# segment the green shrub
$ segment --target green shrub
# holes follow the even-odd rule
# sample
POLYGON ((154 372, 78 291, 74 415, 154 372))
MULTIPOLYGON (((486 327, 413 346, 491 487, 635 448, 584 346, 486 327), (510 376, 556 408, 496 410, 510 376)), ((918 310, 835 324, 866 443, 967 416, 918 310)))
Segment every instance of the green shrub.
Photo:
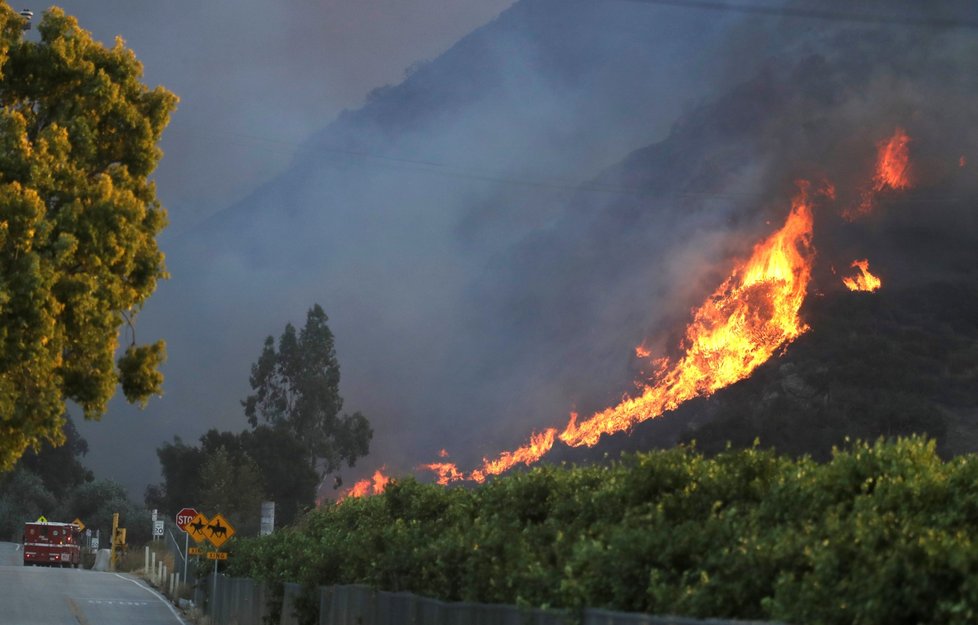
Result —
POLYGON ((724 451, 708 458, 691 447, 626 456, 609 466, 567 467, 544 466, 502 477, 477 488, 444 488, 408 479, 392 482, 384 495, 329 504, 310 513, 297 525, 264 538, 239 541, 230 573, 276 582, 295 581, 309 586, 361 582, 386 590, 411 592, 446 599, 574 609, 590 607, 707 617, 774 620, 810 624, 973 623, 978 611, 978 548, 971 537, 978 522, 978 458, 969 455, 942 462, 932 441, 914 438, 853 444, 835 452, 827 463, 791 458, 757 448, 724 451))

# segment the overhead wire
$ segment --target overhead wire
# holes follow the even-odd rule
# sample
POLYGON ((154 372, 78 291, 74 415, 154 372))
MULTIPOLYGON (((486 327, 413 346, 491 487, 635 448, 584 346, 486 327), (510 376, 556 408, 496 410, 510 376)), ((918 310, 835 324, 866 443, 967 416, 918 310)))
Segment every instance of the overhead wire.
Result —
MULTIPOLYGON (((725 2, 714 0, 609 0, 617 2, 625 2, 714 11, 723 11, 777 17, 791 17, 857 23, 886 25, 923 26, 935 28, 955 28, 978 29, 978 20, 955 17, 945 17, 919 16, 843 11, 824 8, 813 8, 798 6, 789 6, 768 4, 725 2)), ((929 4, 922 2, 922 7, 929 4)))

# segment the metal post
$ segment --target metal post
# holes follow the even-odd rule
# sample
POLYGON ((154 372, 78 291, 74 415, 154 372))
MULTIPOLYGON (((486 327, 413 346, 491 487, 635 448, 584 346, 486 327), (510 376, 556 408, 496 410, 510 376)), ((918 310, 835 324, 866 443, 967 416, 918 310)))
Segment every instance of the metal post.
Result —
POLYGON ((184 562, 183 578, 186 582, 187 576, 188 565, 189 555, 189 533, 185 531, 185 539, 184 562))
POLYGON ((151 581, 155 584, 157 579, 156 569, 157 571, 156 554, 154 550, 151 555, 150 577, 151 581))
POLYGON ((215 558, 214 564, 213 583, 213 591, 211 601, 211 615, 213 619, 215 612, 216 605, 217 587, 217 572, 218 562, 215 558))

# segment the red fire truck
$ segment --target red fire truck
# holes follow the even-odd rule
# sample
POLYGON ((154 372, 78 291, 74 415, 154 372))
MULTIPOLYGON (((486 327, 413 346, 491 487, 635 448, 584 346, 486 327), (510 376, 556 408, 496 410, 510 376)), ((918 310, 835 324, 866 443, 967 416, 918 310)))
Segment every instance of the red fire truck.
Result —
POLYGON ((23 561, 25 566, 30 565, 40 566, 42 565, 78 568, 81 561, 81 554, 80 533, 78 527, 71 523, 45 522, 27 522, 25 526, 23 540, 23 561))

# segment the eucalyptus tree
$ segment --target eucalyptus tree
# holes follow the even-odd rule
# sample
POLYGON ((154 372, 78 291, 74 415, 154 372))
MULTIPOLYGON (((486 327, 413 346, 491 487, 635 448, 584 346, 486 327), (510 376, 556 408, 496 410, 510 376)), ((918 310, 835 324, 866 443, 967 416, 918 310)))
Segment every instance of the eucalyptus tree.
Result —
POLYGON ((67 400, 79 405, 86 419, 99 419, 119 384, 128 401, 142 403, 161 391, 162 377, 157 368, 166 355, 163 341, 141 346, 135 343, 134 318, 166 273, 156 238, 168 221, 150 177, 163 153, 157 145, 178 99, 161 87, 151 89, 142 83, 142 65, 118 37, 112 47, 102 45, 59 8, 47 10, 30 39, 23 34, 24 18, 0 0, 0 470, 9 469, 28 447, 38 448, 43 442, 62 443, 67 400), (129 344, 116 362, 121 339, 129 344))

